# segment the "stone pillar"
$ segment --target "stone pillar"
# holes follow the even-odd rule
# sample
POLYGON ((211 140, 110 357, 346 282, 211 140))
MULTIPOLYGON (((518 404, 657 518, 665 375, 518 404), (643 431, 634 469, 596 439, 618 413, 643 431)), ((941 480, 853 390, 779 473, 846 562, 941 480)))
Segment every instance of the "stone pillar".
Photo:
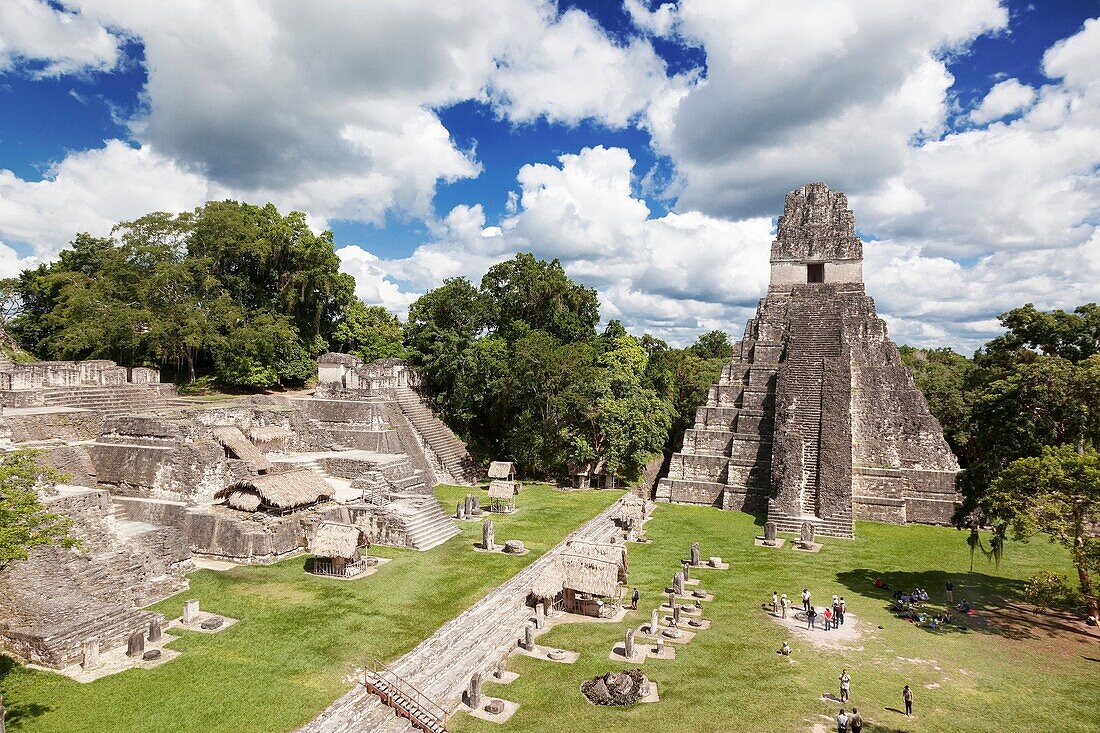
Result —
POLYGON ((697 566, 701 564, 700 546, 698 542, 692 542, 690 552, 690 561, 691 565, 697 566))
POLYGON ((465 505, 464 503, 466 517, 469 517, 473 515, 473 495, 467 494, 465 497, 465 505))
POLYGON ((649 628, 649 635, 655 635, 658 633, 659 617, 658 610, 654 609, 651 613, 649 628))
POLYGON ((150 621, 148 632, 148 641, 153 642, 161 641, 162 636, 162 631, 160 619, 154 619, 150 621))
POLYGON ((99 658, 100 644, 98 639, 93 639, 83 642, 82 646, 83 656, 82 666, 85 671, 90 671, 99 667, 99 658))
POLYGON ((672 619, 672 624, 678 627, 680 625, 681 615, 681 609, 679 605, 678 605, 673 608, 672 619))
POLYGON ((773 521, 766 521, 764 527, 764 544, 767 546, 775 546, 777 539, 777 524, 773 521))
POLYGON ((807 521, 802 523, 800 535, 800 543, 807 547, 812 546, 815 542, 815 527, 813 523, 807 521))
POLYGON ((528 651, 533 651, 535 647, 534 636, 534 627, 528 625, 524 627, 524 637, 523 648, 528 651))
POLYGON ((627 659, 634 657, 635 653, 635 632, 634 628, 628 628, 625 634, 624 655, 627 659))
POLYGON ((536 612, 535 619, 535 624, 536 628, 542 630, 545 626, 546 622, 545 609, 542 603, 537 603, 535 608, 536 612))
POLYGON ((676 598, 675 593, 668 593, 668 604, 671 610, 676 606, 676 598))
POLYGON ((184 602, 184 608, 182 621, 184 625, 193 625, 199 622, 200 603, 198 599, 192 599, 184 602))
POLYGON ((489 519, 483 523, 482 527, 483 539, 482 544, 484 549, 490 551, 495 551, 494 532, 493 521, 489 519))
POLYGON ((455 515, 457 519, 464 519, 466 515, 465 514, 465 507, 463 503, 459 503, 456 507, 456 515, 455 515))
POLYGON ((690 570, 689 572, 690 563, 686 561, 682 563, 682 570, 683 578, 685 582, 690 580, 690 570))
POLYGON ((481 708, 482 694, 482 674, 480 672, 472 674, 467 693, 467 701, 469 706, 475 710, 481 708))
POLYGON ((144 635, 141 631, 132 633, 128 638, 126 655, 130 657, 141 657, 144 653, 144 635))
POLYGON ((673 581, 673 591, 675 595, 680 596, 684 595, 684 577, 682 571, 675 574, 673 581))
POLYGON ((505 671, 505 663, 502 661, 498 662, 494 668, 493 674, 496 679, 503 679, 505 671))
POLYGON ((664 639, 658 636, 656 643, 656 653, 659 657, 664 651, 665 645, 664 639))
POLYGON ((473 511, 475 515, 481 513, 480 500, 479 495, 472 495, 472 505, 473 511))

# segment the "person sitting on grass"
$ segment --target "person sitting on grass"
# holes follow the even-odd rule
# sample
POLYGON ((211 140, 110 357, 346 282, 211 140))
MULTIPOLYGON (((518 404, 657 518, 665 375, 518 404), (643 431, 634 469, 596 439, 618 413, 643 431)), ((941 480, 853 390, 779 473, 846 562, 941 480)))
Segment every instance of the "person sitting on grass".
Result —
POLYGON ((958 605, 957 603, 956 609, 959 613, 963 613, 969 615, 973 614, 973 607, 964 598, 958 605))
POLYGON ((891 590, 890 586, 877 577, 874 581, 874 587, 880 589, 887 590, 891 590))
POLYGON ((791 653, 791 649, 787 641, 784 641, 781 646, 777 653, 778 653, 784 656, 789 656, 791 653))

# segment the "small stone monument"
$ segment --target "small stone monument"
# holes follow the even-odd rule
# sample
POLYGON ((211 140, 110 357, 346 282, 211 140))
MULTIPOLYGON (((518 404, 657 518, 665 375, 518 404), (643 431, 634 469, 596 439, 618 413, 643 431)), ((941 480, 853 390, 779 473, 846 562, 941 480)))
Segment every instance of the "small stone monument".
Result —
POLYGON ((690 580, 690 570, 689 572, 690 563, 687 561, 683 561, 682 566, 682 572, 685 583, 690 580))
POLYGON ((802 523, 800 534, 800 544, 802 547, 807 549, 812 548, 815 543, 815 527, 813 523, 807 521, 802 523))
POLYGON ((673 581, 673 590, 674 594, 679 596, 684 595, 684 577, 682 571, 675 574, 673 581))
POLYGON ((659 620, 658 614, 658 610, 654 609, 651 613, 649 628, 649 635, 655 635, 657 632, 659 620))
POLYGON ((690 552, 690 564, 694 566, 699 566, 701 562, 700 546, 698 541, 692 542, 690 552))
POLYGON ((495 551, 494 532, 493 521, 489 519, 482 524, 482 533, 483 537, 482 542, 483 549, 490 551, 495 551))
POLYGON ((150 621, 148 631, 148 641, 153 642, 161 641, 162 633, 161 623, 159 619, 154 618, 154 619, 150 621))
POLYGON ((663 638, 658 637, 656 640, 656 646, 655 651, 656 655, 660 656, 664 651, 665 647, 665 643, 663 638))
POLYGON ((537 603, 535 608, 536 612, 535 617, 535 627, 540 630, 545 627, 546 621, 545 610, 543 604, 537 603))
POLYGON ((465 506, 462 502, 456 505, 456 519, 465 519, 466 514, 465 511, 465 506))
POLYGON ((98 639, 92 639, 84 642, 82 646, 83 656, 82 666, 85 671, 90 671, 99 667, 99 658, 100 644, 98 639))
POLYGON ((182 623, 185 625, 193 625, 199 621, 200 603, 198 599, 191 599, 184 602, 184 606, 182 623))
POLYGON ((143 661, 154 661, 161 658, 162 654, 161 649, 151 649, 143 653, 142 657, 143 661))
POLYGON ((634 628, 628 628, 625 633, 624 652, 624 657, 629 658, 627 659, 634 657, 635 653, 635 632, 634 628))
POLYGON ((508 554, 520 555, 525 554, 526 550, 524 543, 519 540, 507 540, 504 544, 504 552, 508 554))
POLYGON ((144 653, 144 635, 142 631, 132 633, 128 638, 126 655, 130 657, 141 657, 144 653))
POLYGON ((708 565, 714 568, 718 568, 723 565, 721 557, 715 556, 711 556, 708 561, 708 565))
POLYGON ((477 495, 472 495, 472 511, 475 516, 481 514, 480 500, 477 495))
POLYGON ((503 679, 505 672, 505 666, 504 662, 498 662, 494 668, 493 673, 494 678, 499 679, 503 679))
POLYGON ((523 648, 528 651, 533 651, 535 647, 534 636, 534 627, 527 625, 524 630, 524 637, 523 648))
POLYGON ((208 618, 200 623, 200 629, 211 631, 220 628, 224 623, 224 619, 219 616, 215 616, 208 618))
POLYGON ((675 607, 676 603, 676 597, 675 593, 668 593, 668 606, 671 608, 675 607))
POLYGON ((681 607, 677 605, 673 608, 671 626, 679 626, 681 618, 681 607))
POLYGON ((467 692, 467 703, 472 709, 476 709, 480 708, 482 699, 482 674, 479 672, 472 674, 467 692))
POLYGON ((775 546, 777 538, 777 527, 775 521, 766 521, 764 527, 764 539, 763 544, 767 546, 775 546))
POLYGON ((473 500, 474 498, 472 494, 467 494, 465 498, 464 508, 466 517, 473 517, 473 500))

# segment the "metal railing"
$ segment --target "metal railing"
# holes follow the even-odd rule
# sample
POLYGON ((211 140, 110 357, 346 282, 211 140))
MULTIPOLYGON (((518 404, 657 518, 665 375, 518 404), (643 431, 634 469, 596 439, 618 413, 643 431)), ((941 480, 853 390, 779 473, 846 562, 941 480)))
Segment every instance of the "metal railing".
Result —
POLYGON ((445 709, 425 694, 402 678, 395 672, 379 660, 371 659, 371 671, 381 684, 374 684, 369 674, 364 674, 363 683, 373 692, 381 697, 386 704, 394 709, 398 715, 407 719, 426 733, 439 733, 444 730, 448 715, 445 709), (410 704, 404 705, 394 697, 397 693, 410 704))

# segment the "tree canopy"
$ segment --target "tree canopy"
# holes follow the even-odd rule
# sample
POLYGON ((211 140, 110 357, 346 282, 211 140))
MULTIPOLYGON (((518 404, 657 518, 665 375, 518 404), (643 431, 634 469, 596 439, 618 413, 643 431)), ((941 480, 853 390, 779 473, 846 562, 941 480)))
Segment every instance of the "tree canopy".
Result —
MULTIPOLYGON (((299 211, 283 216, 275 208, 221 200, 182 214, 156 212, 116 226, 108 238, 79 234, 53 263, 24 271, 2 289, 19 304, 8 325, 22 346, 39 357, 49 359, 111 358, 123 365, 160 366, 192 382, 199 373, 209 373, 228 386, 263 387, 304 380, 313 374, 313 358, 326 349, 338 323, 356 322, 361 313, 347 313, 354 302, 352 276, 340 272, 331 232, 314 234, 299 211)), ((342 338, 360 338, 346 329, 342 338)))
POLYGON ((56 471, 37 462, 38 453, 32 450, 18 450, 0 455, 0 572, 12 562, 27 559, 31 550, 39 546, 53 544, 68 548, 77 546, 77 541, 69 536, 71 519, 47 511, 39 496, 38 487, 55 484, 62 478, 56 471))

